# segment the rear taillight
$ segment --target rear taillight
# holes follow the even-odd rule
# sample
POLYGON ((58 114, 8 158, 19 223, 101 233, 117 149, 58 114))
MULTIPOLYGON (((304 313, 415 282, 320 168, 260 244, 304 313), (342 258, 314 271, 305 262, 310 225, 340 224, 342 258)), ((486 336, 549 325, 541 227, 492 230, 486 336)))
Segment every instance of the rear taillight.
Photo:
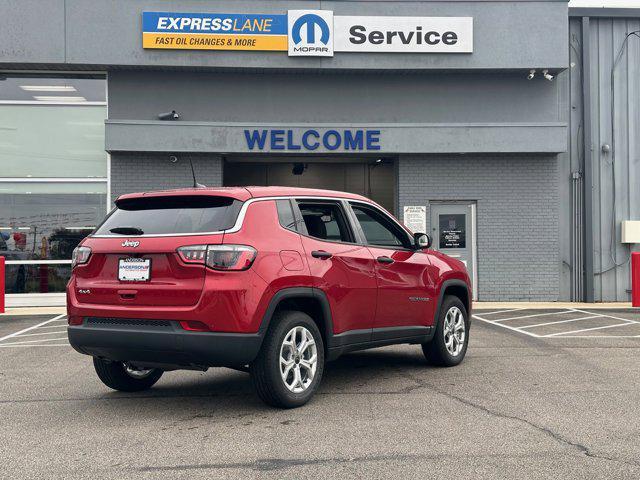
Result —
POLYGON ((91 253, 91 249, 88 247, 79 246, 74 249, 72 253, 72 268, 78 265, 87 263, 90 257, 91 253))
POLYGON ((241 245, 209 245, 207 251, 206 265, 211 268, 218 270, 245 270, 250 268, 257 255, 257 251, 253 247, 241 245))
POLYGON ((191 245, 189 246, 184 246, 177 249, 177 251, 183 261, 189 263, 198 263, 203 264, 205 263, 207 246, 205 245, 191 245))
POLYGON ((178 248, 177 251, 183 261, 187 263, 193 263, 204 264, 208 267, 216 270, 233 271, 240 271, 249 269, 256 258, 257 252, 253 247, 244 245, 191 245, 178 248))

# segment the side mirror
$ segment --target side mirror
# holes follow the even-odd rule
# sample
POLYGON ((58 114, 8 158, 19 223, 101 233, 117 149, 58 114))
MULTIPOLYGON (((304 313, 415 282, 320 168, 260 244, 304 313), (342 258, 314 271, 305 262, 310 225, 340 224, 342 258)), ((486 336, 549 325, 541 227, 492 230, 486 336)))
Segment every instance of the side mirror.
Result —
POLYGON ((431 247, 432 243, 432 240, 430 235, 423 233, 415 233, 414 236, 414 244, 416 249, 425 249, 431 247))

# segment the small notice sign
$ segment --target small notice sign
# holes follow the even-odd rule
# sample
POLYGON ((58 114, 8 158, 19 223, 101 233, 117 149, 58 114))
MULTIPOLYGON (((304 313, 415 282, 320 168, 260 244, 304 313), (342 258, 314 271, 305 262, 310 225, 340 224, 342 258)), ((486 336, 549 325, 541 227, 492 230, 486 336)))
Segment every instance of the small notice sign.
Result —
POLYGON ((426 206, 404 206, 403 213, 403 221, 406 227, 410 229, 414 233, 426 233, 427 226, 426 223, 426 206))

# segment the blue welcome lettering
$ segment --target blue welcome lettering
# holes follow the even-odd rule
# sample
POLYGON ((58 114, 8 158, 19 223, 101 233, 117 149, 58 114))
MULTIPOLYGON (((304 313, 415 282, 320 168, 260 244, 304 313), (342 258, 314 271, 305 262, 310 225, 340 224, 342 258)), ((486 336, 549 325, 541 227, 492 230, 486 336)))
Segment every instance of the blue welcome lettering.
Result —
POLYGON ((315 141, 314 143, 309 143, 309 140, 308 140, 310 136, 314 136, 317 139, 321 138, 317 130, 308 130, 306 131, 305 131, 302 137, 302 143, 305 149, 312 150, 316 150, 319 146, 319 141, 315 141))
POLYGON ((363 131, 359 130, 355 131, 355 135, 351 130, 345 130, 344 135, 344 150, 362 150, 364 146, 363 131))
POLYGON ((252 151, 257 143, 259 151, 264 149, 267 136, 267 130, 263 130, 259 132, 258 130, 248 131, 250 130, 244 130, 244 132, 248 148, 252 151))
POLYGON ((294 142, 293 135, 293 131, 288 129, 287 134, 287 146, 289 150, 299 150, 301 149, 301 145, 294 142))
POLYGON ((272 150, 285 150, 284 139, 285 130, 272 130, 270 135, 271 147, 272 150))
POLYGON ((379 140, 380 130, 367 130, 366 135, 366 146, 367 150, 380 150, 379 140))
POLYGON ((322 140, 323 145, 326 149, 331 151, 339 148, 341 144, 341 138, 339 133, 335 130, 329 130, 324 133, 322 140), (332 144, 331 137, 333 137, 333 142, 332 144))

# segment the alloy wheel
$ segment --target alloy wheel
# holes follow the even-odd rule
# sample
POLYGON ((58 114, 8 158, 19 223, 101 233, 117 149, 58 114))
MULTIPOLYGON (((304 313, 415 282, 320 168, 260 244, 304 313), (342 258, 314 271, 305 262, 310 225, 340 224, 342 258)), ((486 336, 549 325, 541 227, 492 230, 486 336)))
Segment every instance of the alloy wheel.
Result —
POLYGON ((455 357, 459 355, 463 350, 466 338, 466 328, 464 316, 461 310, 456 306, 452 306, 447 312, 444 320, 443 331, 445 347, 451 356, 455 357))
POLYGON ((280 357, 279 361, 281 377, 287 389, 294 393, 303 393, 312 383, 316 373, 318 360, 317 353, 317 346, 310 331, 306 328, 302 326, 295 326, 285 336, 280 349, 280 357))
POLYGON ((124 368, 126 373, 130 376, 135 379, 141 379, 145 378, 150 375, 153 371, 153 369, 143 369, 135 367, 127 363, 123 363, 124 368))

